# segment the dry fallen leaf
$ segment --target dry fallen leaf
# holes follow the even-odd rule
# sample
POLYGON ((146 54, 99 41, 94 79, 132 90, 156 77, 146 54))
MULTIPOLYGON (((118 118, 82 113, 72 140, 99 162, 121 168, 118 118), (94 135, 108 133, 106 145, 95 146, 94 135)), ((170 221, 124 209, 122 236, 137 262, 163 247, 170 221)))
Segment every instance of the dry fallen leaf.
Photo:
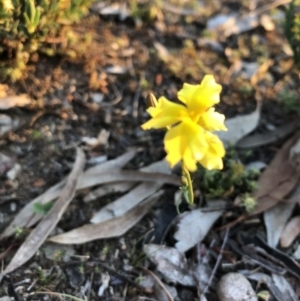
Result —
POLYGON ((137 183, 133 182, 117 182, 115 183, 104 185, 90 192, 84 197, 84 201, 87 202, 88 202, 92 201, 109 194, 112 193, 121 192, 125 192, 131 189, 137 183))
POLYGON ((82 173, 85 163, 85 156, 83 151, 79 148, 77 148, 77 154, 75 163, 71 172, 67 179, 65 187, 63 189, 59 198, 45 217, 28 236, 4 271, 0 275, 1 276, 5 275, 20 267, 25 263, 32 257, 47 238, 48 236, 55 227, 60 220, 63 214, 72 200, 75 195, 77 183, 82 173))
POLYGON ((258 188, 253 194, 257 201, 257 204, 253 211, 250 212, 250 215, 258 214, 267 210, 274 206, 285 198, 295 187, 298 182, 300 174, 297 170, 295 165, 290 160, 290 149, 297 143, 300 133, 297 133, 285 143, 281 149, 277 153, 272 161, 262 173, 258 182, 258 188))
MULTIPOLYGON (((151 183, 148 182, 139 184, 129 192, 113 202, 110 203, 102 208, 92 216, 91 223, 98 223, 114 217, 121 216, 134 207, 161 188, 163 183, 159 181, 151 183)), ((166 174, 170 174, 171 170, 168 164, 165 160, 161 160, 141 169, 141 171, 146 172, 157 172, 166 174)))
MULTIPOLYGON (((15 217, 12 222, 4 231, 1 236, 1 238, 12 235, 16 227, 23 228, 32 226, 40 220, 42 216, 40 214, 36 214, 33 209, 34 208, 34 204, 38 203, 45 204, 58 198, 62 190, 66 180, 62 180, 62 181, 48 189, 48 190, 27 204, 15 217)), ((86 170, 80 179, 78 185, 76 189, 79 190, 87 188, 102 183, 95 183, 99 174, 104 173, 112 169, 117 169, 121 168, 135 156, 137 150, 131 150, 126 153, 113 160, 97 165, 86 170)))
POLYGON ((224 37, 228 37, 234 34, 239 34, 251 30, 259 25, 259 19, 257 14, 252 13, 245 16, 239 16, 235 14, 225 15, 219 15, 215 16, 208 21, 208 29, 212 31, 216 31, 219 35, 224 37))
POLYGON ((285 124, 284 125, 277 128, 273 131, 267 131, 260 133, 254 134, 250 136, 245 137, 238 141, 238 142, 236 146, 239 148, 252 148, 259 147, 273 143, 278 141, 286 137, 290 134, 295 130, 297 125, 294 121, 293 123, 285 124))
POLYGON ((281 234, 280 241, 281 247, 285 248, 289 247, 298 236, 299 236, 300 232, 300 215, 293 217, 285 226, 281 234))
POLYGON ((111 238, 115 237, 119 237, 123 235, 144 217, 149 211, 151 207, 163 193, 160 191, 150 197, 138 206, 133 209, 122 216, 111 219, 100 223, 94 224, 88 224, 65 233, 55 236, 49 238, 48 240, 52 242, 64 244, 80 244, 99 239, 111 238))
MULTIPOLYGON (((283 275, 281 275, 273 273, 272 275, 272 279, 276 287, 281 293, 284 298, 284 301, 299 301, 299 295, 298 297, 292 286, 283 275)), ((282 300, 283 300, 283 299, 279 299, 282 300)))
POLYGON ((264 222, 266 227, 267 235, 267 241, 270 246, 276 248, 285 225, 287 221, 291 215, 294 208, 296 204, 290 203, 278 203, 278 204, 268 210, 267 209, 264 213, 264 222))
POLYGON ((8 96, 1 98, 0 99, 0 110, 5 110, 18 106, 22 107, 31 103, 31 100, 27 95, 23 94, 22 95, 14 96, 8 96))
POLYGON ((221 140, 226 144, 236 144, 239 140, 247 135, 253 131, 257 126, 260 119, 260 110, 261 106, 259 101, 256 109, 254 112, 247 115, 238 116, 230 119, 225 120, 225 124, 228 130, 227 131, 217 132, 216 133, 221 140))
POLYGON ((158 57, 164 62, 166 63, 170 61, 171 58, 172 60, 172 56, 168 50, 165 46, 158 42, 154 42, 154 46, 158 53, 158 57))
POLYGON ((268 244, 272 247, 276 247, 282 234, 282 232, 298 201, 300 194, 300 185, 297 185, 296 189, 293 192, 289 197, 284 203, 279 203, 273 207, 268 210, 264 211, 264 222, 266 227, 268 244))
MULTIPOLYGON (((174 235, 174 238, 177 240, 176 247, 180 252, 185 252, 190 249, 198 243, 202 241, 209 231, 214 223, 222 214, 223 210, 213 210, 205 212, 200 208, 189 211, 183 214, 179 218, 178 229, 174 235)), ((220 206, 225 206, 226 203, 223 201, 214 201, 210 201, 211 207, 216 206, 220 208, 220 206)))
POLYGON ((143 249, 148 258, 156 265, 156 269, 163 275, 167 282, 177 283, 184 286, 195 286, 195 280, 188 265, 187 261, 183 253, 174 248, 153 244, 146 244, 143 249))

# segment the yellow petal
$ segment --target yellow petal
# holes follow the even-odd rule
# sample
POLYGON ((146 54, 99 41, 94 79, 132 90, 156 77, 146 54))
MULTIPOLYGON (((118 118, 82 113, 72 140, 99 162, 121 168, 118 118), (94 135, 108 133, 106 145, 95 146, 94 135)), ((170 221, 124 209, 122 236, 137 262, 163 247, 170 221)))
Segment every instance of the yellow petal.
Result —
POLYGON ((222 89, 221 85, 217 84, 214 79, 213 75, 205 75, 200 85, 196 85, 184 84, 182 89, 177 94, 178 98, 187 106, 189 111, 192 116, 203 113, 209 108, 216 104, 220 102, 220 94, 222 89))
POLYGON ((209 108, 207 111, 200 115, 198 122, 198 124, 208 131, 218 131, 222 130, 227 131, 227 129, 225 125, 224 124, 225 117, 224 115, 217 112, 216 113, 214 108, 209 108))
POLYGON ((205 132, 205 138, 209 147, 208 148, 204 156, 199 161, 202 166, 209 170, 216 169, 222 169, 223 167, 223 161, 222 159, 225 155, 225 150, 222 141, 215 135, 209 132, 205 132))
POLYGON ((184 121, 167 131, 164 139, 165 149, 167 153, 167 159, 172 168, 182 159, 188 170, 195 171, 197 167, 196 164, 204 155, 206 153, 208 146, 204 136, 204 130, 200 126, 193 122, 189 119, 185 119, 184 121))
POLYGON ((153 117, 141 126, 144 130, 152 128, 164 128, 179 122, 185 118, 187 118, 189 115, 185 106, 178 104, 174 103, 170 101, 164 97, 160 97, 156 107, 151 107, 146 110, 153 117))

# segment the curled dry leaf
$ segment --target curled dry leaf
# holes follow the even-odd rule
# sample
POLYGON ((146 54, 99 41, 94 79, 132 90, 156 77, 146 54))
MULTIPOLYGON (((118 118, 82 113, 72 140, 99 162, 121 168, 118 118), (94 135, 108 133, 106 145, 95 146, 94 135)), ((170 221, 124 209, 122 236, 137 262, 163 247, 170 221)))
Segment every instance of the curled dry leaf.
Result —
POLYGON ((277 153, 272 161, 262 173, 258 182, 258 189, 252 194, 257 200, 257 204, 253 211, 249 214, 253 215, 258 214, 265 211, 274 206, 279 202, 284 200, 284 199, 295 187, 298 182, 300 176, 300 172, 296 169, 296 164, 292 162, 295 158, 291 159, 290 156, 290 150, 297 142, 300 136, 300 133, 296 133, 293 137, 289 139, 277 153))
POLYGON ((298 236, 300 233, 300 216, 295 216, 297 217, 293 217, 286 225, 283 230, 281 234, 280 241, 281 246, 284 248, 285 248, 289 247, 298 236))
POLYGON ((141 204, 135 208, 127 212, 125 215, 108 220, 100 223, 94 224, 85 225, 65 233, 49 238, 49 241, 57 243, 66 244, 80 244, 99 239, 118 237, 122 236, 124 234, 143 218, 149 211, 151 207, 157 200, 161 195, 163 191, 159 191, 159 192, 153 195, 146 200, 141 204))
POLYGON ((241 274, 237 273, 228 273, 221 278, 218 284, 217 289, 217 294, 220 300, 221 301, 245 301, 243 300, 252 301, 257 301, 258 299, 255 292, 246 277, 241 274))
POLYGON ((77 183, 82 173, 85 163, 85 156, 83 151, 79 148, 77 148, 77 154, 75 163, 73 168, 68 178, 59 198, 45 217, 33 231, 32 231, 18 250, 13 258, 9 264, 4 271, 0 275, 1 276, 11 272, 21 266, 25 263, 32 257, 47 238, 48 236, 55 227, 75 195, 77 183))

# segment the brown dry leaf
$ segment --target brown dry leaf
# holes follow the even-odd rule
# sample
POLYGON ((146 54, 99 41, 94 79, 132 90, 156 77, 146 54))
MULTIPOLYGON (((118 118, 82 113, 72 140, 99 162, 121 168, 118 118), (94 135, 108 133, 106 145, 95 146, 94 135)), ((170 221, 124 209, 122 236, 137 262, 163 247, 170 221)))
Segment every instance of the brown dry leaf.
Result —
POLYGON ((173 57, 165 46, 158 42, 154 42, 154 46, 157 51, 158 55, 158 56, 162 61, 166 63, 170 62, 170 61, 173 57))
MULTIPOLYGON (((2 234, 1 238, 12 235, 16 227, 23 228, 32 226, 39 221, 42 217, 41 215, 37 214, 33 211, 34 204, 38 203, 45 204, 58 198, 60 195, 66 180, 62 180, 62 181, 48 189, 47 191, 30 202, 17 214, 12 222, 5 230, 2 234)), ((126 153, 113 160, 97 165, 86 170, 80 179, 78 185, 76 189, 80 190, 100 184, 102 183, 97 180, 99 174, 107 172, 112 169, 120 169, 135 156, 137 150, 131 150, 126 153)))
POLYGON ((258 83, 260 81, 264 78, 266 74, 269 69, 269 67, 273 65, 273 60, 269 59, 268 59, 261 65, 259 67, 256 71, 252 76, 250 80, 251 84, 255 87, 258 83))
POLYGON ((300 216, 295 216, 297 217, 293 217, 286 225, 283 230, 281 234, 280 241, 281 246, 284 248, 286 248, 290 246, 300 233, 300 216))
POLYGON ((77 184, 82 173, 85 163, 85 155, 81 148, 77 148, 76 160, 72 170, 68 178, 59 198, 45 217, 33 231, 32 231, 18 250, 13 258, 9 264, 6 268, 0 275, 2 276, 13 271, 21 266, 25 263, 32 257, 47 238, 48 236, 55 227, 60 220, 63 214, 72 200, 75 195, 76 189, 77 184))
POLYGON ((295 163, 292 163, 290 159, 290 150, 297 142, 300 136, 300 133, 296 133, 293 137, 289 139, 277 153, 275 157, 262 174, 258 182, 258 189, 254 192, 253 196, 257 199, 257 204, 253 211, 251 211, 250 215, 258 214, 265 211, 274 206, 285 198, 295 187, 298 182, 300 174, 296 167, 295 163))
POLYGON ((140 267, 143 271, 152 277, 152 278, 155 282, 154 288, 157 300, 164 301, 174 301, 173 297, 172 296, 166 288, 165 286, 159 278, 151 271, 143 267, 140 267))
POLYGON ((145 214, 147 214, 152 205, 156 202, 163 192, 159 190, 159 192, 155 194, 150 197, 144 202, 132 210, 126 213, 125 215, 118 217, 96 224, 91 224, 83 226, 62 234, 49 238, 49 241, 57 243, 66 244, 80 244, 99 239, 118 237, 122 236, 124 234, 144 217, 145 214))
POLYGON ((22 107, 31 103, 31 100, 27 95, 23 94, 22 95, 14 96, 8 96, 1 98, 0 99, 0 110, 5 110, 18 106, 22 107))

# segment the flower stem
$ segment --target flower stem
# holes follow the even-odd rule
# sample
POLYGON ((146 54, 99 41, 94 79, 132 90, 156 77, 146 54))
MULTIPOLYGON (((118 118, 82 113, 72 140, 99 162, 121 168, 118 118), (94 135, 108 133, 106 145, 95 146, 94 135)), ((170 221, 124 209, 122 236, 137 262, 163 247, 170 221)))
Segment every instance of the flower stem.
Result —
POLYGON ((183 194, 188 204, 192 204, 194 203, 194 199, 193 186, 190 174, 184 163, 182 165, 182 184, 183 184, 182 188, 183 194))

